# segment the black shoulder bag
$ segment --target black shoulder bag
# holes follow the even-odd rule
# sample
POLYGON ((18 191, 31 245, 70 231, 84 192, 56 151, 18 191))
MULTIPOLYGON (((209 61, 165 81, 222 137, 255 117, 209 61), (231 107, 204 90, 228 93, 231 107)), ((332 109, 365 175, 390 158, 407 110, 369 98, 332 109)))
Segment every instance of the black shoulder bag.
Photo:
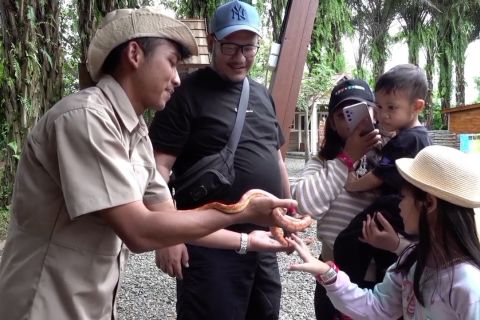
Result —
POLYGON ((170 185, 173 187, 173 194, 178 209, 187 209, 197 207, 211 201, 217 200, 230 189, 235 179, 234 161, 234 157, 243 127, 245 116, 249 98, 249 83, 246 77, 243 83, 242 91, 238 107, 234 128, 226 146, 218 153, 203 157, 191 167, 183 174, 174 178, 170 185))

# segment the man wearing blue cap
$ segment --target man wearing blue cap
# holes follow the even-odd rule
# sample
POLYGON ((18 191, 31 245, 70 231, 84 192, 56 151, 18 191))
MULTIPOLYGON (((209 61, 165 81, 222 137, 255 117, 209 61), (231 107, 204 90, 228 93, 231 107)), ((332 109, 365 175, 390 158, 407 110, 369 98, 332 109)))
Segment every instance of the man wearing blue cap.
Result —
MULTIPOLYGON (((150 135, 155 152, 157 167, 167 181, 171 171, 178 177, 203 157, 217 153, 225 146, 232 132, 236 117, 244 80, 252 66, 259 47, 260 19, 255 7, 240 1, 232 1, 218 7, 211 21, 208 45, 212 60, 210 67, 196 71, 185 78, 173 95, 165 111, 157 112, 150 128, 150 135)), ((169 248, 157 251, 157 265, 165 272, 177 278, 177 319, 220 319, 278 319, 280 306, 281 286, 276 254, 272 252, 253 252, 256 241, 253 231, 261 227, 250 224, 241 224, 220 231, 217 238, 169 248), (227 245, 234 239, 234 246, 227 245)), ((214 200, 229 203, 236 203, 245 191, 254 188, 263 189, 278 197, 289 197, 288 176, 279 150, 284 140, 276 118, 274 103, 266 88, 249 78, 250 92, 244 125, 234 159, 235 179, 230 189, 214 200)), ((192 204, 177 198, 177 208, 189 208, 192 204)), ((198 206, 213 199, 194 204, 198 206)))

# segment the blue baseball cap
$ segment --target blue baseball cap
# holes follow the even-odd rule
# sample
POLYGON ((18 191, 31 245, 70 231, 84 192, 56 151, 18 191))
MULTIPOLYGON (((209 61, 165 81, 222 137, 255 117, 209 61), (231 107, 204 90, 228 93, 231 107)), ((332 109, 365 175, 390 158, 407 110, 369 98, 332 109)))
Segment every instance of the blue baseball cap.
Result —
POLYGON ((210 32, 214 34, 217 39, 221 40, 234 32, 242 30, 250 31, 260 36, 261 21, 258 13, 255 7, 241 1, 235 0, 236 1, 231 1, 217 8, 210 23, 210 32))

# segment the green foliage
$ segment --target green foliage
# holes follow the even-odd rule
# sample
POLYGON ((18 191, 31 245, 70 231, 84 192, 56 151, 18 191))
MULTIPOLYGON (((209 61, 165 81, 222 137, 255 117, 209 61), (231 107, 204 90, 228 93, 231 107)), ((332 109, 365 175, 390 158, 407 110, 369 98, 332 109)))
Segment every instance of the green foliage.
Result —
POLYGON ((399 12, 401 19, 403 31, 402 34, 408 45, 408 62, 414 64, 418 64, 420 49, 425 42, 425 25, 429 14, 427 5, 423 2, 415 0, 404 0, 405 2, 403 6, 399 6, 399 12))
POLYGON ((351 20, 351 12, 344 0, 325 0, 320 1, 316 16, 315 24, 312 33, 309 54, 307 58, 307 62, 309 69, 313 69, 318 63, 324 63, 336 72, 341 72, 345 70, 345 61, 341 41, 343 35, 351 35, 353 31, 351 20))
POLYGON ((6 238, 7 234, 8 226, 10 218, 10 216, 9 209, 5 207, 1 208, 0 209, 0 240, 2 240, 6 238))
POLYGON ((272 41, 279 43, 281 42, 281 34, 283 22, 284 22, 285 10, 287 6, 287 0, 269 0, 271 5, 269 10, 259 11, 263 16, 267 15, 269 19, 265 19, 268 21, 267 25, 271 30, 272 33, 271 36, 272 41))
MULTIPOLYGON (((9 221, 10 220, 10 216, 9 211, 7 207, 0 207, 0 240, 2 240, 6 238, 9 221)), ((11 188, 13 187, 5 185, 2 185, 4 184, 0 185, 0 195, 6 194, 10 194, 11 188)), ((3 176, 3 163, 4 162, 0 161, 0 177, 3 176)))
POLYGON ((443 123, 443 121, 441 111, 442 110, 440 97, 437 92, 434 92, 433 97, 432 110, 433 114, 433 118, 432 129, 435 130, 447 130, 447 125, 443 123))
POLYGON ((208 21, 213 14, 217 7, 226 2, 226 0, 166 0, 163 4, 167 7, 175 11, 178 18, 204 18, 208 21))
POLYGON ((475 101, 478 103, 479 101, 480 103, 480 76, 478 76, 474 78, 475 87, 477 91, 478 96, 477 97, 475 101))
POLYGON ((307 74, 304 75, 302 82, 299 96, 297 106, 297 108, 304 111, 309 109, 318 99, 326 94, 332 87, 332 77, 335 73, 333 69, 332 69, 324 63, 322 64, 317 64, 315 68, 307 74))
MULTIPOLYGON (((6 124, 7 126, 6 116, 4 112, 0 112, 0 164, 4 159, 4 152, 6 145, 6 124)), ((0 83, 6 83, 6 78, 4 69, 4 65, 5 61, 4 56, 3 41, 0 41, 0 83)), ((0 95, 0 110, 4 110, 6 109, 3 95, 0 95)), ((0 178, 2 174, 0 169, 0 178)), ((1 40, 1 35, 0 38, 1 40)))
POLYGON ((251 69, 249 74, 252 78, 261 83, 267 86, 268 76, 268 72, 267 67, 269 55, 271 44, 267 39, 262 39, 259 50, 257 54, 255 59, 255 63, 251 69))
POLYGON ((60 18, 60 26, 62 31, 61 44, 64 55, 64 60, 62 73, 63 77, 63 94, 66 95, 73 93, 79 89, 78 69, 78 65, 80 62, 80 40, 78 34, 78 15, 75 1, 63 2, 61 7, 60 18))
MULTIPOLYGON (((4 70, 4 65, 5 61, 4 56, 3 42, 4 41, 0 41, 0 83, 4 81, 4 75, 5 77, 4 70)), ((1 40, 1 36, 0 39, 1 40)))
POLYGON ((372 72, 362 67, 363 68, 357 69, 356 68, 353 72, 353 77, 356 78, 361 79, 367 82, 372 89, 374 88, 375 82, 372 72))
POLYGON ((8 148, 9 147, 13 153, 13 157, 18 160, 20 159, 20 156, 21 150, 16 142, 17 141, 12 141, 7 144, 8 148))

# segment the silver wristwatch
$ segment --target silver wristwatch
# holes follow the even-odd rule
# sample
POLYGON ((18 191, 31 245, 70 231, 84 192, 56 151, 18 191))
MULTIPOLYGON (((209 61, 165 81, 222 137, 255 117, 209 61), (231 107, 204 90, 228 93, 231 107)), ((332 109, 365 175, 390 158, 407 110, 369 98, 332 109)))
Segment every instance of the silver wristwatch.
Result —
POLYGON ((240 244, 240 249, 235 251, 239 254, 245 254, 247 253, 248 245, 248 234, 244 233, 241 233, 240 244))

